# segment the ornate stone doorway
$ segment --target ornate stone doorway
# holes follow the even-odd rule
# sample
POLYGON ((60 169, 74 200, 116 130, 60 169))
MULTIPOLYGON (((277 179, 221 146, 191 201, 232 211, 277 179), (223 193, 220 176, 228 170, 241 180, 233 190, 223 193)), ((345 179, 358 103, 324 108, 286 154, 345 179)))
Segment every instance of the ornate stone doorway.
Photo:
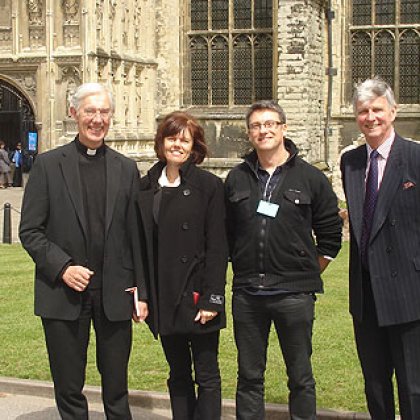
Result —
POLYGON ((28 146, 28 132, 37 132, 35 120, 34 112, 30 103, 26 96, 20 90, 10 83, 0 77, 0 137, 6 144, 6 149, 13 150, 18 142, 21 142, 26 150, 28 146))

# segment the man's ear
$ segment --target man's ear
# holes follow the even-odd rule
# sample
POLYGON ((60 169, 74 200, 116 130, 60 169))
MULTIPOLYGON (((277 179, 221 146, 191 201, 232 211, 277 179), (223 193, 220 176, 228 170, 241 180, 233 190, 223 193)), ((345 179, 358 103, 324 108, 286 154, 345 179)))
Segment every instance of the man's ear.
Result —
POLYGON ((394 122, 396 118, 397 112, 397 106, 394 106, 391 111, 391 121, 394 122))
POLYGON ((75 108, 74 107, 70 107, 70 115, 71 115, 73 119, 77 120, 77 112, 75 108))

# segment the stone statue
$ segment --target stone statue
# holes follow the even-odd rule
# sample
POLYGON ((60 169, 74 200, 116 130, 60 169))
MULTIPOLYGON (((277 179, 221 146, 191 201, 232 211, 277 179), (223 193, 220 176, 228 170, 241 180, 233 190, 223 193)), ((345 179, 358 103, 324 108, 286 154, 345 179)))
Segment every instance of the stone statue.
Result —
POLYGON ((78 0, 62 0, 62 5, 65 17, 65 18, 67 22, 75 20, 75 16, 78 14, 79 4, 78 0))
POLYGON ((42 0, 27 0, 27 4, 30 24, 41 24, 42 20, 42 0))

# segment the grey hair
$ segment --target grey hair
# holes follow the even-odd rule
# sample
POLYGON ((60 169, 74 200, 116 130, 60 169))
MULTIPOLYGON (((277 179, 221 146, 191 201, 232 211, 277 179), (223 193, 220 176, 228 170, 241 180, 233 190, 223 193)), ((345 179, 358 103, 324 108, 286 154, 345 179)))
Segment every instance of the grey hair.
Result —
POLYGON ((276 101, 272 100, 261 100, 257 102, 256 102, 250 106, 247 112, 246 117, 246 124, 249 129, 249 121, 251 116, 255 111, 264 110, 270 110, 276 112, 279 116, 279 118, 283 124, 286 123, 286 115, 283 109, 276 101))
POLYGON ((114 98, 110 89, 106 86, 102 84, 94 82, 88 82, 90 83, 85 83, 81 85, 77 88, 75 92, 72 96, 70 100, 70 106, 77 111, 79 111, 80 106, 84 99, 89 96, 99 94, 103 94, 103 93, 107 94, 110 102, 112 112, 114 112, 115 108, 114 98))
POLYGON ((378 77, 373 77, 375 78, 365 80, 356 85, 355 90, 353 96, 353 107, 354 113, 356 113, 357 107, 357 102, 364 102, 368 101, 373 100, 379 97, 385 97, 390 107, 394 107, 397 105, 393 91, 389 84, 382 79, 378 77))

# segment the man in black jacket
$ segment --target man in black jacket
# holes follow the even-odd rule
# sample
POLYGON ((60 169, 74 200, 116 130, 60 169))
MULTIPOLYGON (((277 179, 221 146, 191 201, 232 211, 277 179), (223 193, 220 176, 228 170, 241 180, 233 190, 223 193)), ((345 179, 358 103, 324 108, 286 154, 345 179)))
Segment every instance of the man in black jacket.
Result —
POLYGON ((106 87, 96 83, 88 83, 80 86, 73 97, 70 111, 77 124, 78 135, 73 142, 39 155, 34 165, 24 194, 20 232, 22 244, 35 262, 35 314, 42 318, 57 404, 62 420, 88 419, 87 401, 82 392, 84 382, 91 323, 96 332, 97 363, 101 376, 103 402, 107 420, 131 419, 128 401, 127 367, 131 347, 132 331, 131 317, 143 321, 147 315, 147 304, 143 301, 138 304, 138 314, 133 316, 133 297, 126 292, 127 288, 137 287, 140 299, 146 299, 146 290, 141 268, 137 265, 141 259, 137 236, 130 234, 137 231, 133 200, 138 188, 138 172, 135 162, 105 146, 104 138, 107 134, 114 109, 112 95, 106 87))
POLYGON ((298 157, 296 147, 291 140, 285 138, 286 117, 282 108, 275 101, 261 101, 252 105, 246 116, 249 138, 254 150, 245 157, 245 161, 231 171, 226 179, 227 226, 231 257, 234 273, 232 306, 235 338, 238 351, 238 380, 236 398, 236 409, 237 419, 264 419, 264 376, 268 338, 272 321, 275 326, 288 374, 289 400, 289 410, 292 419, 316 419, 315 382, 313 376, 311 362, 315 293, 324 291, 320 274, 337 254, 341 246, 341 220, 338 214, 337 199, 327 179, 321 172, 298 157))

